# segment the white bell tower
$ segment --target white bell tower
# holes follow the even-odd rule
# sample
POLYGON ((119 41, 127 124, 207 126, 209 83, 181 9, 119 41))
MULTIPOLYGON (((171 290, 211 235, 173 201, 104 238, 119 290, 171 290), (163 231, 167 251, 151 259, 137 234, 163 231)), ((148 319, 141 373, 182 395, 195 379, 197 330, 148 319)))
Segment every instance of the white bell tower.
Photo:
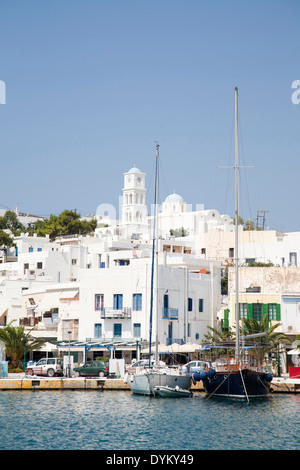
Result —
POLYGON ((122 207, 122 223, 125 230, 125 235, 130 236, 133 234, 144 234, 148 233, 147 209, 146 200, 145 173, 142 173, 139 169, 134 166, 128 172, 124 174, 123 202, 122 207))

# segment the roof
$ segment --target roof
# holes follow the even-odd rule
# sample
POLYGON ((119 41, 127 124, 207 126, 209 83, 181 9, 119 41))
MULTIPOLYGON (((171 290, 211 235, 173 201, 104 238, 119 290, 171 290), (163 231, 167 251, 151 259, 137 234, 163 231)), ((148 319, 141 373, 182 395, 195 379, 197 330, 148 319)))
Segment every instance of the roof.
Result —
POLYGON ((180 195, 175 193, 175 190, 174 193, 169 195, 165 200, 165 202, 184 202, 184 199, 180 195))
POLYGON ((128 173, 142 173, 138 168, 134 166, 134 167, 129 170, 128 173))

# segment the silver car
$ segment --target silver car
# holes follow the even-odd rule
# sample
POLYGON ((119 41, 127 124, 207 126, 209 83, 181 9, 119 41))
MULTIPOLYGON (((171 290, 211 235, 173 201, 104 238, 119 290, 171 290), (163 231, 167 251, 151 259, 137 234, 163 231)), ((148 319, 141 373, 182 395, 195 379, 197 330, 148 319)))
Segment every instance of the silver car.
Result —
POLYGON ((198 372, 200 372, 208 368, 209 370, 210 366, 209 362, 197 360, 194 360, 182 366, 182 371, 185 373, 192 374, 198 372))

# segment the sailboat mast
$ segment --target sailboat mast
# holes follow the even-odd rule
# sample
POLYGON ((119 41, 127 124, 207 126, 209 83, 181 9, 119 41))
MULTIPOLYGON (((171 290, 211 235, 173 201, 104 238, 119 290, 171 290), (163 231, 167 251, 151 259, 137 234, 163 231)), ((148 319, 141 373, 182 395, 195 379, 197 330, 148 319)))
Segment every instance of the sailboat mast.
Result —
POLYGON ((236 349, 235 353, 237 362, 239 359, 239 283, 238 274, 239 276, 238 267, 238 240, 239 206, 239 182, 238 178, 239 176, 238 153, 238 89, 236 86, 235 91, 235 251, 235 282, 236 302, 235 306, 236 314, 236 349))
MULTIPOLYGON (((155 191, 154 206, 155 210, 153 222, 153 236, 152 257, 151 280, 151 286, 150 309, 150 314, 149 337, 149 367, 151 367, 151 353, 152 343, 153 321, 153 311, 154 289, 154 268, 156 268, 156 283, 158 286, 158 270, 157 255, 158 251, 157 246, 157 234, 158 212, 158 166, 159 150, 159 146, 160 145, 156 144, 156 168, 155 191)), ((158 289, 156 289, 156 353, 156 362, 157 364, 158 348, 158 326, 157 322, 158 318, 158 289)))
POLYGON ((159 305, 158 272, 158 211, 159 189, 159 146, 156 142, 156 180, 155 187, 156 185, 155 204, 155 217, 156 221, 155 240, 156 251, 155 253, 156 283, 156 338, 155 345, 156 343, 155 359, 155 363, 157 367, 159 362, 158 353, 158 327, 159 305))

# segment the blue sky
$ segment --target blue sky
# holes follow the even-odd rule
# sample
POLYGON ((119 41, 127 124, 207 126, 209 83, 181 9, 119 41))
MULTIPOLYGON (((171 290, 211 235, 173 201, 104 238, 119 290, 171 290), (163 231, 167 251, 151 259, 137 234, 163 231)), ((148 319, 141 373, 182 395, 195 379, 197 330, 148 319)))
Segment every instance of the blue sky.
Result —
POLYGON ((255 165, 254 169, 241 170, 241 215, 246 219, 256 219, 257 210, 269 211, 266 215, 266 224, 271 228, 286 231, 300 231, 299 193, 300 153, 300 106, 292 103, 292 82, 300 79, 300 0, 237 0, 51 0, 0 1, 0 79, 6 83, 6 105, 0 105, 0 135, 1 179, 0 208, 14 208, 17 203, 21 211, 41 215, 57 214, 66 209, 76 209, 83 215, 95 213, 99 204, 110 203, 117 207, 123 186, 123 174, 135 164, 145 173, 149 205, 153 199, 155 153, 155 140, 160 143, 160 200, 175 190, 191 205, 203 204, 206 209, 214 208, 223 213, 234 214, 233 171, 216 167, 232 164, 234 159, 233 136, 234 87, 239 88, 240 134, 240 165, 255 165))

